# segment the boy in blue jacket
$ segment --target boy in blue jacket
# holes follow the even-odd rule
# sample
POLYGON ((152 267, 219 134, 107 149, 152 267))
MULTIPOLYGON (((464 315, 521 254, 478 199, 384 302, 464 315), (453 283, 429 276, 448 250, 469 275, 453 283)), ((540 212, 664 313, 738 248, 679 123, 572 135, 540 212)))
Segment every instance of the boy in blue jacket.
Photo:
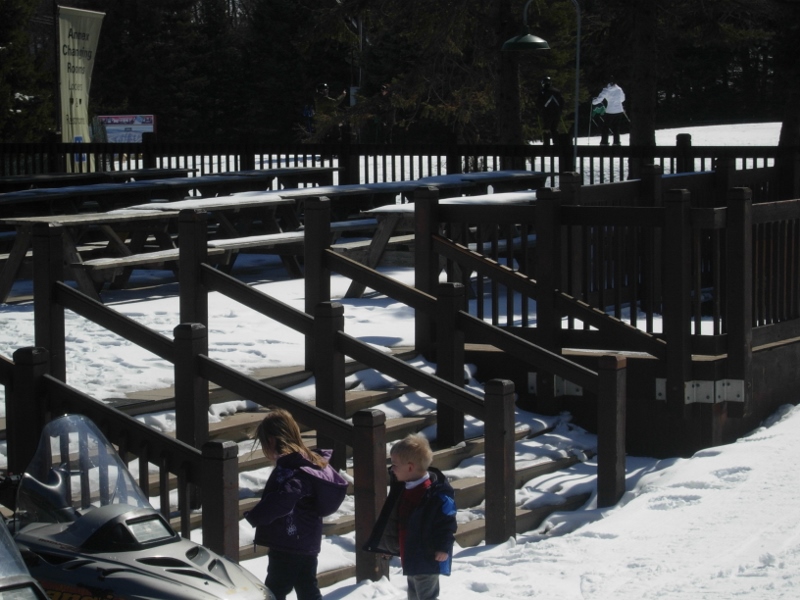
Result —
POLYGON ((431 466, 433 455, 427 439, 419 434, 412 434, 395 444, 391 451, 391 483, 389 495, 364 550, 390 555, 400 555, 403 573, 408 577, 408 600, 435 600, 439 593, 439 575, 450 575, 456 523, 456 508, 453 489, 439 470, 431 466))

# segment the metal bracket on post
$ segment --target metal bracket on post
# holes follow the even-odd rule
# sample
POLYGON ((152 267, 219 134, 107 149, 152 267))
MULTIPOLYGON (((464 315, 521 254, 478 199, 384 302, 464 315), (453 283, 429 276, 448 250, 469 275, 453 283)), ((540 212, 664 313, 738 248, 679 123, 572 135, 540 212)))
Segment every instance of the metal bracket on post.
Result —
POLYGON ((582 387, 559 376, 555 376, 555 397, 568 396, 583 396, 583 389, 582 387))
MULTIPOLYGON (((694 380, 685 382, 684 387, 685 404, 715 404, 723 402, 744 402, 744 380, 723 379, 718 381, 704 380, 694 380)), ((659 401, 666 401, 666 378, 657 378, 655 384, 655 399, 659 401)))

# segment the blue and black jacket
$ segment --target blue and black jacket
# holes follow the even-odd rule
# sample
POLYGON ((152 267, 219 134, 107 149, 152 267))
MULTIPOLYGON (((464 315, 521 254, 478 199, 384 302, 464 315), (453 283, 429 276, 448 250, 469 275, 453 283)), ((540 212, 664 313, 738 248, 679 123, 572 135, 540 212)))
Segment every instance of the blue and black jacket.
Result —
MULTIPOLYGON (((455 532, 457 528, 456 517, 456 508, 453 489, 439 469, 431 467, 428 471, 431 483, 419 505, 411 514, 406 525, 406 537, 403 561, 403 571, 406 576, 431 574, 450 575, 455 532), (448 553, 448 560, 441 562, 435 561, 435 554, 439 551, 448 553)), ((404 482, 399 482, 390 471, 391 484, 389 494, 364 550, 378 553, 400 556, 398 512, 399 501, 405 488, 404 482)))

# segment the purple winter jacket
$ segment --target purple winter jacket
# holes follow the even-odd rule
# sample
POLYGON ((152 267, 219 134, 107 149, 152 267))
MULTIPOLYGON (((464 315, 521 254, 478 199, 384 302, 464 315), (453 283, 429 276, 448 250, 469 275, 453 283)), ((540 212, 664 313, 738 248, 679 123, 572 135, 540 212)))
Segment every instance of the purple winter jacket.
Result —
MULTIPOLYGON (((314 556, 320 552, 322 529, 322 518, 335 512, 341 504, 346 494, 348 482, 328 464, 323 470, 297 452, 278 457, 274 469, 267 481, 260 502, 245 515, 246 520, 256 528, 254 543, 281 551, 314 556)), ((328 450, 322 450, 318 453, 328 461, 332 453, 328 450)))

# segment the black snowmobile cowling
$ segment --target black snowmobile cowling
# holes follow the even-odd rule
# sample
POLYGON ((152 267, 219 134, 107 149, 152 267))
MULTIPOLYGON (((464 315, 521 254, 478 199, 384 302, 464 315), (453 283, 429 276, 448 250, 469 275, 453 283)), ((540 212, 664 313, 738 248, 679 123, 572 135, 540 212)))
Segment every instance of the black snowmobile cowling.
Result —
POLYGON ((20 480, 14 516, 8 523, 31 575, 42 585, 51 600, 273 600, 274 596, 254 575, 237 564, 188 539, 181 538, 158 511, 153 508, 124 463, 93 422, 81 415, 68 415, 51 421, 43 432, 36 455, 20 480))

